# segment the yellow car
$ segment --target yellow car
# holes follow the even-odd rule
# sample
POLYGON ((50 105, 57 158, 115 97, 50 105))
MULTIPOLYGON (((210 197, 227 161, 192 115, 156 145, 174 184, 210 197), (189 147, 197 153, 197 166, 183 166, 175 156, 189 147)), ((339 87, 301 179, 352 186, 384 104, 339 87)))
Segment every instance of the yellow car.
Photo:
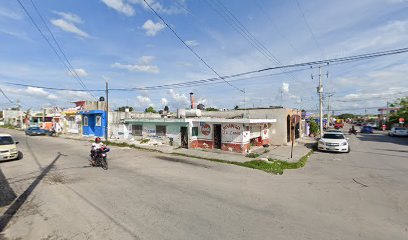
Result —
POLYGON ((22 153, 18 151, 17 147, 16 145, 20 142, 15 142, 11 136, 12 135, 8 134, 0 133, 0 161, 3 160, 8 160, 21 159, 22 157, 22 153))

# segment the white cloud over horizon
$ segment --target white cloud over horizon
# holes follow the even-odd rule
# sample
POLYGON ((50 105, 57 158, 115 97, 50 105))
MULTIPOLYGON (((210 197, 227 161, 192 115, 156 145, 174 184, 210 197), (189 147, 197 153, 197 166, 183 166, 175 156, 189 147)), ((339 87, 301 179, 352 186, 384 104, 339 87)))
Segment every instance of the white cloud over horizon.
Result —
POLYGON ((88 38, 91 36, 90 35, 76 26, 75 24, 82 23, 82 19, 78 16, 72 13, 58 12, 55 11, 53 12, 63 18, 55 19, 51 19, 50 21, 53 25, 66 32, 73 33, 78 36, 84 38, 88 38))
POLYGON ((154 57, 152 56, 144 56, 140 57, 137 64, 123 64, 116 62, 111 65, 111 67, 121 69, 125 69, 131 72, 143 72, 157 74, 159 73, 159 67, 155 65, 152 65, 151 63, 154 59, 154 57))
POLYGON ((158 34, 159 32, 165 28, 165 25, 161 22, 154 23, 152 20, 149 19, 143 24, 142 29, 144 29, 146 31, 146 35, 149 36, 154 36, 158 34))

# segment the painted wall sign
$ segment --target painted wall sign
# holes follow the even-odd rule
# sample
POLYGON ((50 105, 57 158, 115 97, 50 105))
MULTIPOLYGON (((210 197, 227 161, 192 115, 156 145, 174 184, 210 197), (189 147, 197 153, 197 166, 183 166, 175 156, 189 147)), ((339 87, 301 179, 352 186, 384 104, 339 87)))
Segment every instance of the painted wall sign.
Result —
POLYGON ((211 132, 211 126, 209 124, 205 123, 200 123, 201 129, 201 133, 206 136, 208 136, 211 132))
POLYGON ((226 124, 223 124, 222 127, 222 141, 225 142, 241 142, 243 139, 243 132, 242 125, 241 125, 230 123, 226 124))

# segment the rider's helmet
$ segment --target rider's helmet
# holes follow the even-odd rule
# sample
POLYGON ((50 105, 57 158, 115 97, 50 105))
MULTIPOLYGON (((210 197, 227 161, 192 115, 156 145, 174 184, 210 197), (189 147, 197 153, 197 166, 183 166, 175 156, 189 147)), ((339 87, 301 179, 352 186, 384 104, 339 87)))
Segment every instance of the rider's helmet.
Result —
POLYGON ((95 143, 100 143, 101 141, 102 140, 98 137, 96 138, 95 139, 95 143))

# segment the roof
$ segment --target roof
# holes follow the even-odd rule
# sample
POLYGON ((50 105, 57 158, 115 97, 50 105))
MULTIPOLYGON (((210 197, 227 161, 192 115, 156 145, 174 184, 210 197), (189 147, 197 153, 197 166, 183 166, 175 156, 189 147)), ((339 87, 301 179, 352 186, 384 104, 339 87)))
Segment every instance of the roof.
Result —
POLYGON ((237 119, 215 118, 207 118, 203 117, 205 118, 171 118, 149 119, 125 119, 124 121, 127 123, 137 122, 138 123, 144 122, 157 123, 181 123, 198 122, 219 123, 232 123, 253 124, 272 123, 276 122, 276 119, 237 119))
POLYGON ((0 137, 4 137, 7 136, 11 137, 11 135, 6 133, 0 133, 0 137))

